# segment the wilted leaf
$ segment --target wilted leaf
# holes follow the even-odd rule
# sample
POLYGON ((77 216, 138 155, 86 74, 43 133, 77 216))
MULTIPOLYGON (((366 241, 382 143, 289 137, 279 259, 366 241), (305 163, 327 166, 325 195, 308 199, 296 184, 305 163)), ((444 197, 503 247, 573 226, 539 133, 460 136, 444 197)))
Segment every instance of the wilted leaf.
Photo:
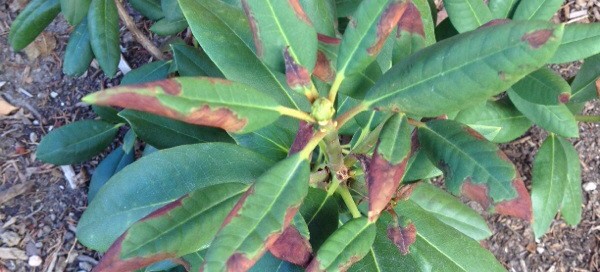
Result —
POLYGON ((259 129, 275 121, 281 114, 277 111, 281 108, 273 99, 250 87, 245 85, 221 79, 197 77, 180 77, 146 84, 127 86, 122 86, 94 93, 83 98, 86 103, 108 106, 115 106, 148 112, 193 124, 217 127, 233 132, 244 133, 259 129))
POLYGON ((205 262, 201 271, 219 271, 223 270, 238 271, 247 271, 281 235, 290 224, 307 193, 309 176, 309 162, 300 154, 296 154, 281 161, 259 177, 256 181, 238 202, 226 218, 220 230, 212 242, 205 256, 205 262))
POLYGON ((562 36, 562 27, 547 23, 534 21, 530 22, 514 22, 482 28, 450 38, 424 49, 395 65, 368 92, 365 100, 373 109, 393 109, 422 116, 436 116, 469 107, 505 90, 528 73, 538 69, 554 54, 562 36), (476 73, 478 77, 470 77, 476 73))

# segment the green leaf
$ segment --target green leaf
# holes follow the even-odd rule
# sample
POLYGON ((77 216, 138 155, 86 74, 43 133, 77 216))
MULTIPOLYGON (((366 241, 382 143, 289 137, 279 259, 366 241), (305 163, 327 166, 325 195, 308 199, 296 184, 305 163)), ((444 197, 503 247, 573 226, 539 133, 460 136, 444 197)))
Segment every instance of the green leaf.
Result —
POLYGON ((532 183, 531 194, 533 209, 533 220, 532 227, 536 238, 541 237, 548 229, 556 214, 559 210, 565 193, 566 184, 568 183, 568 162, 564 147, 559 141, 557 136, 551 134, 546 138, 535 157, 532 170, 532 183))
POLYGON ((164 79, 168 77, 170 66, 170 62, 159 60, 154 62, 149 63, 134 69, 125 75, 121 81, 121 85, 129 85, 146 83, 150 82, 164 79))
POLYGON ((407 183, 413 181, 431 178, 442 175, 442 171, 440 170, 430 161, 426 152, 422 151, 422 149, 417 149, 412 155, 410 159, 407 164, 407 168, 406 173, 403 179, 403 183, 407 183))
POLYGON ((413 128, 409 125, 406 115, 398 113, 390 117, 383 126, 379 139, 371 160, 366 170, 367 178, 369 207, 368 218, 370 222, 374 222, 378 218, 380 213, 387 207, 389 202, 395 195, 406 171, 406 167, 412 150, 411 139, 411 135, 413 128))
POLYGON ((337 32, 336 29, 337 22, 335 2, 334 0, 299 0, 300 4, 308 17, 312 23, 317 33, 323 34, 328 36, 335 37, 337 32))
POLYGON ((478 106, 465 109, 460 111, 454 119, 454 120, 470 126, 470 127, 483 134, 482 130, 485 126, 489 127, 500 128, 499 132, 492 138, 486 138, 492 142, 501 143, 509 142, 523 135, 531 126, 531 122, 506 99, 494 101, 486 101, 486 103, 478 106))
POLYGON ((556 133, 565 137, 578 137, 578 125, 573 115, 565 104, 555 105, 543 105, 532 103, 527 100, 510 88, 507 93, 508 93, 510 99, 518 110, 535 124, 549 131, 556 133))
POLYGON ((129 2, 134 9, 138 11, 144 16, 154 21, 162 19, 165 15, 162 9, 160 0, 129 0, 129 2))
POLYGON ((116 124, 121 123, 125 123, 125 120, 119 116, 118 117, 119 111, 112 107, 107 107, 92 105, 91 107, 94 112, 97 115, 104 121, 116 124))
POLYGON ((508 18, 511 17, 511 13, 514 12, 515 6, 521 0, 490 0, 489 3, 489 8, 492 14, 493 18, 500 19, 508 18))
POLYGON ((210 243, 226 216, 250 185, 238 183, 224 183, 198 189, 158 209, 131 225, 127 231, 111 246, 95 269, 99 270, 108 269, 115 271, 129 271, 147 266, 157 261, 178 257, 193 253, 206 248, 210 243))
POLYGON ((525 1, 520 1, 515 11, 513 18, 515 20, 544 20, 546 21, 551 19, 553 15, 557 12, 563 3, 563 0, 551 0, 531 1, 523 0, 525 1))
MULTIPOLYGON (((217 0, 179 0, 180 5, 195 37, 208 55, 227 78, 234 81, 247 84, 272 97, 282 105, 294 108, 301 108, 297 101, 305 101, 306 99, 288 88, 286 83, 284 74, 272 71, 263 64, 254 53, 254 46, 248 21, 241 10, 217 0)), ((308 108, 308 104, 303 106, 308 108)))
POLYGON ((35 40, 35 39, 50 23, 57 16, 60 11, 60 4, 59 0, 32 0, 21 12, 13 22, 10 28, 10 32, 8 38, 10 44, 15 51, 19 51, 23 49, 28 45, 35 40))
POLYGON ((449 18, 446 18, 436 26, 435 30, 436 40, 441 41, 457 35, 459 34, 452 24, 449 18))
POLYGON ((190 46, 182 44, 171 44, 174 59, 180 76, 206 76, 220 78, 225 78, 219 69, 206 54, 205 52, 190 46))
POLYGON ((576 103, 585 102, 596 98, 600 98, 600 54, 596 55, 586 59, 580 69, 571 85, 572 93, 570 102, 576 103))
POLYGON ((133 152, 126 153, 123 148, 119 148, 115 149, 100 162, 94 171, 89 185, 87 198, 88 200, 88 205, 93 200, 100 189, 112 176, 134 161, 135 157, 133 152))
POLYGON ((203 255, 205 254, 205 250, 201 250, 203 251, 200 251, 183 256, 182 259, 188 264, 190 268, 189 271, 199 271, 199 270, 201 266, 204 261, 203 255))
POLYGON ((159 208, 193 191, 213 185, 228 183, 238 183, 249 184, 272 165, 271 161, 258 154, 235 145, 222 143, 210 143, 204 144, 188 145, 155 152, 138 160, 127 167, 127 171, 121 171, 109 180, 83 214, 77 228, 77 235, 79 240, 88 247, 101 252, 106 251, 117 238, 134 223, 159 208))
POLYGON ((63 73, 64 73, 70 76, 77 77, 82 75, 86 72, 94 57, 91 46, 87 20, 82 20, 71 34, 65 52, 63 63, 63 73))
POLYGON ((318 250, 328 237, 338 229, 338 207, 336 195, 328 195, 324 190, 313 188, 309 188, 308 194, 301 206, 299 211, 302 215, 308 225, 310 236, 310 242, 314 250, 318 250))
POLYGON ((392 109, 421 116, 436 116, 469 107, 505 90, 527 74, 541 67, 556 49, 562 35, 562 27, 548 23, 534 21, 530 22, 514 22, 482 28, 450 38, 422 50, 392 67, 369 91, 365 99, 371 108, 392 109))
POLYGON ((493 206, 498 213, 512 215, 526 219, 530 218, 530 200, 522 181, 517 174, 514 166, 498 148, 495 144, 488 142, 478 133, 466 126, 452 120, 433 120, 418 128, 418 136, 421 147, 428 155, 431 161, 436 162, 437 166, 444 172, 446 188, 455 195, 463 194, 481 203, 483 207, 493 206))
POLYGON ((123 138, 123 144, 122 148, 126 153, 130 153, 134 150, 137 137, 133 129, 129 129, 123 138))
POLYGON ((480 0, 444 0, 444 6, 452 23, 457 30, 461 33, 473 30, 485 24, 493 19, 490 9, 486 6, 484 2, 480 0))
POLYGON ((561 205, 561 216, 569 225, 573 226, 577 225, 581 221, 582 211, 582 204, 583 200, 581 186, 581 168, 579 156, 577 152, 571 143, 565 139, 559 138, 559 143, 561 144, 566 156, 567 177, 566 181, 565 190, 561 205))
POLYGON ((551 63, 563 63, 580 60, 586 58, 599 54, 600 54, 600 23, 577 23, 573 24, 568 24, 565 26, 565 30, 561 44, 553 57, 548 61, 551 63))
POLYGON ((225 131, 216 128, 193 125, 183 122, 142 112, 130 110, 124 110, 118 115, 126 120, 139 137, 147 143, 160 149, 169 148, 182 145, 212 142, 220 142, 233 143, 232 139, 225 131))
POLYGON ((282 108, 270 97, 246 85, 222 79, 199 77, 179 77, 140 85, 122 86, 90 94, 82 99, 85 103, 108 106, 115 106, 148 112, 154 114, 160 115, 192 124, 217 127, 233 132, 243 133, 254 131, 272 123, 278 119, 282 108))
POLYGON ((239 145, 260 153, 266 157, 275 160, 281 160, 287 157, 298 130, 298 121, 285 118, 280 118, 277 122, 253 132, 244 134, 235 134, 231 135, 239 145))
POLYGON ((455 197, 429 183, 421 182, 413 189, 410 199, 415 203, 428 212, 441 222, 454 228, 464 234, 478 241, 488 238, 492 233, 484 219, 479 214, 455 197))
POLYGON ((346 17, 350 16, 354 14, 357 8, 363 0, 335 0, 336 8, 336 12, 338 17, 346 17))
POLYGON ((92 0, 88 16, 88 25, 92 50, 100 66, 107 76, 112 77, 116 74, 121 52, 119 46, 119 21, 118 12, 114 0, 92 0))
MULTIPOLYGON (((274 257, 271 253, 267 252, 263 256, 253 267, 248 270, 250 272, 263 272, 267 271, 272 272, 300 272, 305 271, 300 267, 295 265, 284 261, 274 257)), ((197 271, 196 269, 191 271, 197 271)))
POLYGON ((41 140, 36 152, 36 156, 39 160, 57 165, 66 165, 83 162, 90 159, 104 150, 113 140, 120 126, 101 121, 91 120, 79 121, 63 126, 52 131, 41 140))
POLYGON ((387 0, 378 2, 365 1, 361 2, 354 14, 346 30, 342 39, 337 60, 337 75, 336 80, 342 80, 346 77, 361 72, 373 62, 383 46, 387 38, 400 18, 404 9, 400 0, 387 0))
POLYGON ((310 73, 315 65, 317 54, 317 36, 316 31, 302 7, 298 1, 247 0, 242 0, 243 6, 250 23, 253 34, 257 54, 263 61, 266 64, 277 71, 285 71, 283 55, 283 50, 287 47, 292 58, 300 65, 306 68, 310 73))
POLYGON ((367 218, 362 217, 348 221, 328 238, 319 250, 306 271, 342 271, 346 270, 356 262, 360 260, 368 253, 374 241, 376 234, 376 226, 370 222, 367 218))
POLYGON ((185 18, 182 11, 179 5, 177 0, 161 0, 161 6, 166 19, 170 21, 177 21, 185 18))
POLYGON ((62 14, 69 23, 74 26, 80 24, 87 14, 92 0, 60 0, 61 10, 62 14))
POLYGON ((424 20, 418 8, 412 2, 408 2, 405 10, 403 14, 399 19, 397 32, 395 36, 395 42, 393 52, 393 64, 397 63, 403 59, 415 53, 425 47, 427 42, 425 37, 424 20))
POLYGON ((186 29, 188 25, 187 21, 183 18, 172 21, 167 19, 168 18, 163 18, 153 24, 150 28, 151 31, 161 36, 165 36, 174 35, 181 32, 186 29))
POLYGON ((425 37, 425 42, 426 46, 432 45, 432 44, 436 43, 435 31, 434 31, 437 19, 437 9, 434 2, 431 0, 410 0, 415 5, 419 12, 424 31, 425 37))
POLYGON ((549 68, 544 67, 528 75, 512 86, 513 91, 521 97, 531 103, 543 105, 555 105, 567 103, 569 101, 571 93, 571 89, 568 83, 564 79, 549 68))
POLYGON ((203 266, 203 271, 240 270, 247 270, 263 255, 266 250, 291 222, 294 216, 307 193, 309 176, 309 162, 298 153, 276 164, 269 170, 259 177, 226 218, 221 229, 215 237, 205 256, 206 261, 203 266))
POLYGON ((483 248, 479 243, 440 221, 410 200, 399 202, 395 209, 398 215, 405 217, 413 222, 417 230, 417 235, 415 243, 410 248, 410 252, 407 256, 413 259, 415 263, 419 263, 422 271, 506 271, 503 267, 490 252, 483 248))

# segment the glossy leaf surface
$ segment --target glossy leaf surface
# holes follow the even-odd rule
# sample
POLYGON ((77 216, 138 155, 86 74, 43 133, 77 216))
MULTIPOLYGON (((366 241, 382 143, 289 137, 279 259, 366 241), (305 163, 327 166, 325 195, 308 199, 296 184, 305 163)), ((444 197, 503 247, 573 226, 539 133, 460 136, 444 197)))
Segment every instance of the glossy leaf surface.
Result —
POLYGON ((600 54, 596 55, 586 59, 585 60, 578 73, 571 85, 572 91, 571 102, 578 103, 585 102, 595 98, 600 98, 600 54))
POLYGON ((268 126, 252 132, 244 134, 235 134, 231 135, 239 145, 260 153, 266 157, 275 160, 280 160, 285 158, 288 154, 298 130, 298 121, 287 118, 280 118, 278 121, 268 126))
POLYGON ((91 104, 115 106, 148 112, 193 124, 217 127, 233 132, 244 133, 259 129, 275 121, 281 115, 278 111, 279 105, 273 99, 246 85, 220 79, 199 77, 180 77, 171 79, 139 85, 122 86, 94 93, 83 98, 84 101, 91 104))
POLYGON ((205 262, 203 266, 203 271, 219 271, 223 270, 244 271, 249 269, 275 241, 291 223, 293 218, 307 193, 309 176, 309 162, 300 154, 296 154, 281 161, 259 177, 226 218, 221 229, 215 237, 205 256, 205 262))
POLYGON ((370 222, 367 218, 362 217, 348 221, 329 237, 320 248, 315 257, 307 268, 306 272, 329 271, 345 271, 354 263, 363 258, 369 251, 374 241, 376 234, 376 226, 370 222))
POLYGON ((475 130, 482 134, 484 133, 483 128, 488 127, 501 128, 493 138, 486 138, 492 142, 501 143, 512 141, 525 133, 531 126, 531 122, 506 99, 502 100, 492 101, 488 101, 484 104, 478 106, 465 109, 459 112, 454 119, 455 120, 468 125, 475 130))
POLYGON ((104 121, 111 123, 117 124, 120 123, 125 123, 125 120, 119 116, 118 117, 119 111, 112 107, 107 107, 92 105, 91 107, 94 113, 104 121))
POLYGON ((130 152, 126 153, 120 146, 119 148, 115 149, 100 162, 94 171, 88 189, 88 193, 87 197, 88 201, 88 205, 93 200, 100 189, 112 176, 134 161, 134 152, 130 152))
POLYGON ((542 105, 533 103, 522 97, 512 89, 507 92, 510 99, 518 110, 535 124, 549 131, 556 133, 565 137, 578 137, 578 125, 573 115, 565 104, 555 105, 542 105))
POLYGON ((185 30, 188 26, 188 22, 184 19, 178 19, 173 21, 166 19, 168 18, 163 18, 153 24, 150 28, 151 31, 161 36, 165 36, 174 35, 185 30))
POLYGON ((36 156, 39 160, 57 165, 66 165, 83 162, 93 157, 103 151, 113 140, 117 133, 119 126, 101 121, 91 120, 79 121, 63 126, 52 131, 41 140, 36 152, 36 156))
POLYGON ((337 66, 338 77, 346 77, 357 73, 363 70, 373 62, 383 46, 387 38, 397 23, 405 8, 399 0, 386 0, 384 1, 365 1, 361 2, 354 14, 351 22, 344 33, 340 46, 336 68, 337 66))
POLYGON ((94 57, 91 46, 87 20, 82 20, 71 34, 65 53, 63 61, 63 73, 68 74, 66 75, 77 77, 82 75, 86 72, 94 57))
POLYGON ((397 64, 385 74, 367 94, 365 100, 372 108, 385 109, 394 109, 422 116, 436 116, 471 106, 505 90, 524 76, 542 66, 548 58, 554 54, 562 35, 562 27, 542 22, 511 22, 505 24, 487 27, 452 37, 422 50, 397 64), (477 77, 471 76, 477 73, 477 77))
POLYGON ((512 90, 518 94, 522 98, 532 103, 542 105, 555 105, 567 103, 569 101, 571 93, 571 89, 568 83, 559 75, 548 68, 542 68, 530 74, 529 74, 512 86, 512 90))
POLYGON ((328 36, 335 37, 336 33, 337 20, 336 13, 335 0, 299 0, 300 4, 308 17, 312 23, 317 33, 323 34, 328 36))
POLYGON ((181 44, 172 44, 171 47, 173 52, 173 56, 180 76, 204 76, 220 78, 224 77, 222 73, 204 52, 196 48, 181 44))
POLYGON ((162 9, 160 0, 131 0, 127 2, 129 2, 134 9, 138 11, 143 15, 148 18, 155 21, 164 18, 164 13, 162 9))
POLYGON ((315 251, 319 249, 323 243, 331 234, 337 230, 339 219, 337 199, 336 195, 328 195, 324 190, 313 188, 309 188, 307 196, 304 200, 299 210, 308 226, 310 233, 310 243, 315 251))
POLYGON ((267 65, 277 71, 281 72, 285 71, 284 67, 283 50, 287 48, 292 58, 300 65, 307 68, 310 73, 315 65, 317 54, 317 36, 316 31, 302 7, 299 0, 286 1, 268 0, 242 0, 244 10, 248 18, 253 34, 256 53, 267 65))
POLYGON ((90 36, 91 46, 99 65, 107 76, 112 77, 116 74, 121 52, 119 46, 119 21, 118 12, 114 0, 92 0, 88 16, 88 25, 90 36))
POLYGON ((80 241, 88 247, 103 252, 107 250, 112 243, 134 223, 163 206, 174 201, 192 191, 214 185, 228 183, 237 183, 250 184, 259 176, 272 165, 271 161, 256 153, 235 145, 220 143, 188 145, 155 152, 142 158, 128 166, 128 170, 117 173, 100 191, 95 199, 89 206, 79 222, 77 235, 80 241))
POLYGON ((285 77, 283 73, 271 71, 254 53, 255 49, 249 24, 244 13, 240 9, 217 0, 179 0, 180 5, 195 37, 208 55, 227 78, 234 81, 247 84, 272 97, 282 105, 298 109, 301 105, 296 102, 299 95, 288 88, 285 82, 285 77))
POLYGON ((562 63, 574 61, 590 57, 594 55, 600 54, 600 23, 590 23, 586 24, 580 23, 566 25, 563 39, 555 55, 548 61, 551 63, 562 63))
POLYGON ((493 19, 490 9, 486 6, 484 2, 480 0, 444 0, 444 6, 452 23, 457 30, 461 33, 473 30, 485 24, 493 19))
POLYGON ((10 29, 8 40, 10 44, 15 51, 20 51, 36 39, 36 38, 50 23, 57 16, 60 11, 60 4, 59 0, 33 0, 26 6, 12 23, 10 29))
POLYGON ((205 187, 192 192, 158 209, 135 223, 111 246, 95 269, 99 271, 128 271, 141 268, 157 261, 177 257, 196 252, 207 247, 218 230, 226 216, 250 185, 238 183, 226 183, 205 187))
POLYGON ((140 138, 146 142, 160 149, 164 149, 181 145, 201 143, 212 142, 224 142, 233 143, 231 137, 224 131, 220 129, 209 127, 199 126, 147 113, 130 110, 123 110, 119 115, 125 119, 140 138))
POLYGON ((426 179, 442 175, 442 171, 437 168, 430 160, 426 152, 421 149, 417 149, 411 156, 407 164, 407 168, 403 183, 420 180, 422 179, 426 179))
POLYGON ((406 3, 407 7, 398 22, 397 31, 395 35, 395 41, 393 51, 393 63, 396 63, 409 56, 415 53, 426 46, 426 37, 424 24, 426 19, 420 12, 417 6, 411 1, 406 3))
POLYGON ((457 198, 451 195, 429 183, 421 182, 413 189, 410 199, 415 203, 428 212, 440 221, 454 228, 464 234, 478 241, 488 238, 492 233, 484 219, 475 211, 463 203, 457 198))
POLYGON ((560 0, 542 0, 540 1, 520 1, 515 11, 513 18, 515 20, 550 20, 552 17, 559 9, 564 2, 560 0))
POLYGON ((531 193, 534 219, 532 225, 533 230, 536 238, 541 237, 549 228, 556 214, 559 210, 565 193, 566 186, 569 181, 568 172, 569 168, 566 153, 564 147, 559 141, 558 137, 551 134, 546 138, 535 157, 532 170, 532 184, 531 193))
POLYGON ((87 14, 92 0, 60 0, 61 12, 65 18, 70 24, 74 26, 79 24, 83 20, 87 14))
POLYGON ((121 85, 129 85, 145 83, 164 79, 168 76, 170 67, 170 62, 164 61, 159 60, 159 61, 152 62, 144 65, 138 68, 134 69, 125 75, 121 81, 121 85))
POLYGON ((512 11, 513 13, 516 6, 515 5, 521 0, 490 0, 489 3, 489 8, 491 12, 493 17, 499 19, 509 18, 511 14, 512 11))

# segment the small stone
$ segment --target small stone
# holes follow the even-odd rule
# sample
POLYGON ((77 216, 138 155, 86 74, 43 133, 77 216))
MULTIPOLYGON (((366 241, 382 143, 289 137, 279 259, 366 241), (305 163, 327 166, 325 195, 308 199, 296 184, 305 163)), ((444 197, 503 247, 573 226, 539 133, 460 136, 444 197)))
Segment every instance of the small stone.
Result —
POLYGON ((86 262, 78 262, 80 263, 78 265, 80 269, 87 271, 91 271, 93 267, 92 266, 92 265, 86 262))
POLYGON ((50 95, 53 99, 54 98, 58 97, 58 93, 53 91, 50 93, 50 95))
POLYGON ((593 191, 597 189, 597 184, 593 182, 588 182, 583 185, 583 189, 588 192, 593 191))
POLYGON ((538 247, 537 249, 537 253, 540 254, 544 253, 545 249, 542 247, 538 247))
POLYGON ((37 255, 30 256, 28 262, 29 266, 34 267, 39 267, 42 263, 43 261, 41 257, 37 255))

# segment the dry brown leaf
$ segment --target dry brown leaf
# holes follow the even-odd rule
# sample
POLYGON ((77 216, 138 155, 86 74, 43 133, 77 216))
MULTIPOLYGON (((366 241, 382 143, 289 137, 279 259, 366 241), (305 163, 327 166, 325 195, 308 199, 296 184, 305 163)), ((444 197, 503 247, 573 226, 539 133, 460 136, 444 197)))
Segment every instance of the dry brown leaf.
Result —
POLYGON ((47 56, 53 52, 57 45, 56 39, 51 33, 44 32, 36 38, 34 42, 28 45, 24 50, 29 60, 33 60, 39 57, 43 57, 47 56))
POLYGON ((15 111, 19 109, 19 108, 12 105, 7 102, 2 98, 0 96, 0 116, 6 116, 11 114, 15 111))

